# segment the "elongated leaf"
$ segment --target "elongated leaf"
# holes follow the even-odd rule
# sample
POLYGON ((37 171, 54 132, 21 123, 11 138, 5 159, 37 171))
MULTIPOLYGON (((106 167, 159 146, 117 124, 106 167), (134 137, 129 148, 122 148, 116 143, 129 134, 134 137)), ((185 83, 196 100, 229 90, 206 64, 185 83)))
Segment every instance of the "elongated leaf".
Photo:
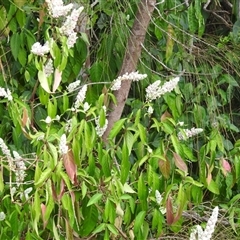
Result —
POLYGON ((38 187, 42 185, 50 176, 52 172, 52 169, 50 168, 48 168, 44 171, 43 171, 40 177, 36 183, 35 181, 35 186, 38 187))
POLYGON ((114 136, 115 138, 118 133, 119 133, 123 126, 126 120, 126 118, 122 119, 121 119, 116 122, 111 130, 109 135, 109 139, 113 140, 114 136))
POLYGON ((20 44, 21 40, 20 39, 20 35, 18 33, 14 33, 11 38, 10 43, 11 51, 14 58, 16 60, 18 59, 18 55, 20 48, 20 44))
POLYGON ((135 219, 134 226, 134 233, 137 234, 140 230, 141 226, 143 225, 144 219, 146 215, 146 211, 143 211, 139 212, 135 219))
POLYGON ((44 71, 39 71, 38 74, 38 79, 40 83, 42 88, 48 93, 51 93, 49 86, 48 80, 46 75, 44 71))
POLYGON ((67 153, 63 155, 63 162, 67 173, 72 183, 75 184, 77 183, 77 167, 74 161, 74 159, 73 154, 71 148, 67 153))
POLYGON ((208 190, 215 194, 219 195, 220 191, 219 193, 219 189, 215 181, 211 180, 210 184, 207 186, 208 190))
POLYGON ((55 68, 54 79, 53 88, 52 92, 54 93, 57 89, 61 82, 62 78, 62 71, 59 71, 58 67, 56 70, 55 68))
POLYGON ((170 161, 169 163, 168 159, 164 160, 160 159, 158 162, 159 168, 161 172, 164 177, 164 178, 168 179, 170 176, 171 169, 170 168, 170 161))
POLYGON ((168 196, 166 208, 166 212, 167 224, 171 225, 174 221, 173 207, 172 204, 171 198, 172 197, 168 196))
POLYGON ((103 231, 104 229, 105 231, 106 225, 105 223, 101 223, 100 225, 96 227, 96 229, 91 233, 96 234, 103 231))
POLYGON ((174 152, 173 154, 174 158, 175 166, 176 164, 177 168, 185 172, 186 173, 188 172, 188 168, 186 164, 183 160, 178 154, 174 152))
POLYGON ((101 193, 97 193, 91 197, 87 205, 87 207, 92 205, 96 203, 102 198, 103 194, 101 193))

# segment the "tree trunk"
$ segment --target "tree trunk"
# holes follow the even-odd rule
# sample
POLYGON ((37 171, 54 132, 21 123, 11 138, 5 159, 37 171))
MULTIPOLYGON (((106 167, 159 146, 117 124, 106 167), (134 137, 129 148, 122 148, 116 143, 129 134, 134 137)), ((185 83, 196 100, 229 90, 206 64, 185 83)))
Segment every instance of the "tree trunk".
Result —
MULTIPOLYGON (((136 71, 137 64, 141 54, 142 45, 144 41, 146 33, 156 1, 157 0, 141 0, 139 4, 138 10, 132 30, 129 38, 127 47, 125 53, 122 66, 119 75, 120 76, 128 72, 129 73, 136 71)), ((115 122, 120 119, 128 96, 131 85, 131 81, 122 81, 121 88, 114 92, 117 102, 116 106, 112 101, 110 104, 109 109, 108 122, 108 126, 103 136, 104 143, 108 141, 108 136, 115 122)))

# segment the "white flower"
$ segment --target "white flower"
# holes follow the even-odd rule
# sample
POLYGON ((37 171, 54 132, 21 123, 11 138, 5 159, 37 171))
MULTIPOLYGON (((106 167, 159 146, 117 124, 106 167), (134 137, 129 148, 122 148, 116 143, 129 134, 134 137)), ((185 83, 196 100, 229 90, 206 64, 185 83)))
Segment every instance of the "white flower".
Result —
POLYGON ((56 115, 55 120, 58 121, 60 120, 60 116, 58 115, 56 115))
POLYGON ((160 205, 163 199, 159 191, 157 189, 155 192, 155 196, 157 204, 160 205))
POLYGON ((61 155, 62 154, 67 154, 68 150, 67 141, 66 140, 66 136, 67 135, 63 134, 60 139, 59 150, 61 155))
POLYGON ((75 109, 78 109, 81 103, 83 103, 84 100, 86 95, 87 89, 87 85, 84 85, 80 90, 78 93, 78 96, 77 94, 76 100, 74 106, 75 109))
POLYGON ((90 106, 88 102, 85 102, 83 106, 84 110, 84 112, 87 112, 89 110, 90 106))
POLYGON ((47 77, 49 77, 53 72, 53 63, 52 59, 49 59, 44 67, 44 70, 47 77))
POLYGON ((49 124, 50 124, 52 120, 50 116, 47 116, 47 118, 45 120, 46 123, 49 124))
POLYGON ((148 109, 148 113, 149 115, 153 114, 154 110, 151 105, 150 107, 149 105, 148 109))
POLYGON ((180 126, 183 126, 184 124, 184 122, 178 122, 179 127, 180 126))
POLYGON ((53 18, 57 18, 61 16, 66 16, 71 9, 73 8, 73 4, 69 4, 65 6, 63 5, 63 1, 61 0, 46 0, 46 2, 48 6, 48 8, 50 12, 50 14, 53 18))
POLYGON ((203 129, 201 128, 193 128, 195 127, 191 128, 190 130, 188 129, 184 129, 182 130, 183 132, 184 133, 180 132, 178 134, 178 139, 180 140, 184 140, 192 137, 199 134, 199 133, 203 132, 203 129))
POLYGON ((48 40, 43 46, 38 42, 37 42, 32 45, 31 52, 36 55, 41 56, 42 56, 48 53, 50 50, 48 40))
POLYGON ((23 195, 27 201, 29 198, 29 194, 32 190, 34 188, 30 187, 25 190, 24 191, 24 192, 20 194, 20 199, 23 199, 23 195))
POLYGON ((16 193, 17 190, 16 187, 12 187, 10 190, 11 197, 12 196, 16 193))
POLYGON ((168 92, 170 92, 175 89, 180 79, 180 77, 176 77, 165 83, 161 86, 160 85, 161 81, 159 80, 155 81, 154 83, 149 85, 146 89, 146 100, 150 102, 153 100, 154 100, 161 97, 163 95, 168 92))
POLYGON ((80 7, 77 9, 73 9, 73 12, 72 10, 71 15, 67 16, 67 18, 63 25, 60 29, 60 31, 63 35, 68 36, 69 36, 73 33, 77 23, 80 13, 83 11, 84 7, 80 7))
POLYGON ((218 216, 218 213, 219 209, 217 205, 213 210, 212 214, 207 223, 205 230, 203 231, 202 227, 198 225, 192 230, 190 236, 189 240, 210 240, 214 231, 218 216))
POLYGON ((206 227, 204 231, 204 234, 203 234, 206 240, 210 240, 214 231, 216 223, 218 218, 218 215, 219 209, 217 205, 213 210, 212 214, 207 223, 206 227))
POLYGON ((5 213, 4 212, 0 212, 0 221, 3 221, 6 217, 5 213))
POLYGON ((118 77, 117 79, 113 80, 113 81, 112 85, 110 89, 114 91, 119 90, 121 86, 121 82, 125 80, 136 81, 142 80, 146 78, 147 76, 147 74, 139 74, 137 70, 136 72, 126 73, 123 75, 118 77))
POLYGON ((2 152, 8 159, 12 159, 12 157, 10 151, 7 146, 4 142, 2 138, 0 138, 0 147, 2 151, 2 152))
POLYGON ((80 84, 80 80, 76 80, 78 81, 73 82, 68 85, 67 90, 69 93, 74 91, 80 84))
POLYGON ((77 38, 77 33, 76 32, 72 32, 69 36, 67 40, 67 44, 69 49, 73 47, 76 42, 76 41, 78 37, 77 38))
POLYGON ((14 170, 16 177, 16 182, 17 186, 20 186, 23 182, 24 184, 24 180, 26 176, 25 169, 26 171, 26 167, 24 162, 22 158, 18 153, 19 152, 13 151, 13 154, 15 162, 15 172, 14 170))
POLYGON ((67 120, 65 127, 65 132, 70 132, 72 128, 72 119, 68 119, 70 120, 67 120))
POLYGON ((6 98, 10 101, 12 101, 13 97, 12 99, 11 91, 9 89, 5 90, 5 89, 0 87, 0 97, 5 97, 6 98))
POLYGON ((106 119, 105 118, 105 122, 104 126, 101 127, 99 122, 99 118, 96 118, 95 121, 96 125, 96 129, 97 135, 101 137, 103 135, 107 128, 108 124, 108 120, 106 119))

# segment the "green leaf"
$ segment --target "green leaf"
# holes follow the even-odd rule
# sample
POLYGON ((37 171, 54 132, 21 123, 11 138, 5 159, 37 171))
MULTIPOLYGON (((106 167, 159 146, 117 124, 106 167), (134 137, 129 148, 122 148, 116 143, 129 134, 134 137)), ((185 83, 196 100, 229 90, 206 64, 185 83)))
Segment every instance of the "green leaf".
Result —
POLYGON ((111 232, 116 235, 118 235, 118 232, 115 226, 111 224, 107 224, 107 227, 110 231, 111 232))
POLYGON ((81 188, 82 194, 82 198, 83 200, 86 195, 87 191, 87 187, 85 183, 85 181, 83 181, 82 184, 81 188))
POLYGON ((42 87, 47 93, 51 93, 49 86, 48 80, 46 75, 44 71, 39 71, 38 74, 38 79, 42 87))
POLYGON ((119 133, 123 126, 126 120, 126 118, 122 119, 121 119, 114 123, 114 125, 109 134, 109 139, 113 140, 113 138, 117 136, 118 132, 119 133))
POLYGON ((123 185, 126 181, 129 175, 129 173, 131 165, 128 153, 128 150, 125 139, 123 145, 122 149, 121 162, 121 181, 123 185))
POLYGON ((139 133, 141 141, 143 144, 146 144, 147 140, 146 133, 146 128, 140 123, 139 122, 138 127, 139 133))
POLYGON ((21 38, 20 40, 20 35, 18 33, 14 33, 11 38, 10 43, 11 51, 13 56, 15 60, 16 61, 17 61, 20 48, 21 38))
POLYGON ((92 233, 92 234, 96 234, 103 231, 104 229, 105 231, 106 225, 105 223, 101 223, 100 225, 96 227, 96 228, 92 233))
POLYGON ((125 182, 123 188, 125 193, 137 193, 131 188, 133 187, 131 187, 126 183, 125 182))
POLYGON ((89 71, 90 75, 91 81, 95 82, 99 82, 101 80, 103 72, 103 63, 99 61, 96 61, 91 67, 89 71))
POLYGON ((145 215, 146 217, 146 211, 143 211, 139 212, 135 219, 134 226, 134 233, 136 234, 141 230, 139 229, 143 226, 145 215))
POLYGON ((52 172, 52 169, 50 168, 48 168, 44 171, 43 171, 40 177, 36 183, 35 181, 35 186, 38 187, 40 187, 50 176, 52 172))
POLYGON ((213 193, 217 195, 219 195, 219 189, 216 183, 216 181, 215 183, 212 179, 210 183, 207 187, 207 189, 213 193))
POLYGON ((103 194, 101 193, 97 193, 91 197, 87 205, 87 207, 88 207, 96 203, 102 198, 103 194))

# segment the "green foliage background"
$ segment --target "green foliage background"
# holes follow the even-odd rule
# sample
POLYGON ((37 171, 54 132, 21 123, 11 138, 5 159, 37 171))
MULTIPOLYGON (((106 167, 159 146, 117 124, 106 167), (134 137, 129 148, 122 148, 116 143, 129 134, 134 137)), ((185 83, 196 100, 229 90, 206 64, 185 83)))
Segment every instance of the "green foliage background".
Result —
MULTIPOLYGON (((74 2, 85 7, 79 19, 78 28, 78 39, 74 49, 66 50, 66 40, 57 38, 57 28, 61 22, 53 19, 48 15, 45 1, 15 1, 0 1, 0 86, 11 90, 14 101, 0 100, 0 112, 1 116, 0 135, 11 151, 18 151, 27 166, 26 184, 21 185, 15 194, 11 193, 15 179, 14 172, 10 171, 7 158, 1 153, 0 190, 0 211, 6 214, 5 220, 1 221, 0 239, 155 239, 173 234, 183 234, 187 239, 191 227, 198 222, 185 213, 199 213, 199 222, 201 216, 217 205, 221 208, 220 215, 226 224, 219 223, 214 237, 219 238, 224 230, 233 239, 238 239, 240 209, 239 205, 240 165, 239 116, 239 17, 236 2, 226 1, 210 1, 209 5, 203 0, 189 1, 189 5, 181 1, 173 1, 157 2, 147 34, 138 68, 139 72, 148 74, 147 79, 137 83, 133 83, 122 118, 113 126, 107 146, 96 133, 94 118, 99 115, 101 124, 105 123, 107 116, 103 108, 115 96, 109 89, 111 83, 117 76, 122 64, 128 38, 130 34, 139 1, 111 1, 103 0, 94 5, 85 0, 74 2), (62 70, 61 82, 55 93, 47 93, 40 83, 38 73, 42 70, 44 59, 31 54, 31 46, 38 41, 43 43, 52 36, 54 41, 50 55, 55 56, 54 65, 62 70), (151 103, 147 103, 145 97, 145 88, 156 80, 166 81, 181 74, 181 79, 176 89, 151 103), (81 79, 81 86, 88 84, 86 100, 91 106, 86 113, 81 105, 80 112, 71 111, 78 91, 69 94, 66 90, 67 86, 77 79, 81 79), (70 119, 73 127, 67 134, 67 140, 70 151, 64 157, 59 152, 59 141, 70 119), (178 133, 193 127, 203 128, 205 132, 181 142, 178 138, 178 133), (160 204, 156 198, 156 191, 160 192, 163 198, 160 204), (226 172, 223 162, 230 163, 231 170, 226 172), (26 198, 23 192, 31 186, 32 190, 26 198), (154 114, 148 114, 149 104, 154 108, 154 114), (49 124, 44 121, 49 116, 54 120, 49 124), (225 2, 232 3, 232 9, 226 8, 225 2), (218 15, 217 11, 224 11, 225 15, 218 15), (178 124, 184 121, 184 127, 178 124)), ((52 78, 48 83, 51 87, 54 81, 52 78)))

